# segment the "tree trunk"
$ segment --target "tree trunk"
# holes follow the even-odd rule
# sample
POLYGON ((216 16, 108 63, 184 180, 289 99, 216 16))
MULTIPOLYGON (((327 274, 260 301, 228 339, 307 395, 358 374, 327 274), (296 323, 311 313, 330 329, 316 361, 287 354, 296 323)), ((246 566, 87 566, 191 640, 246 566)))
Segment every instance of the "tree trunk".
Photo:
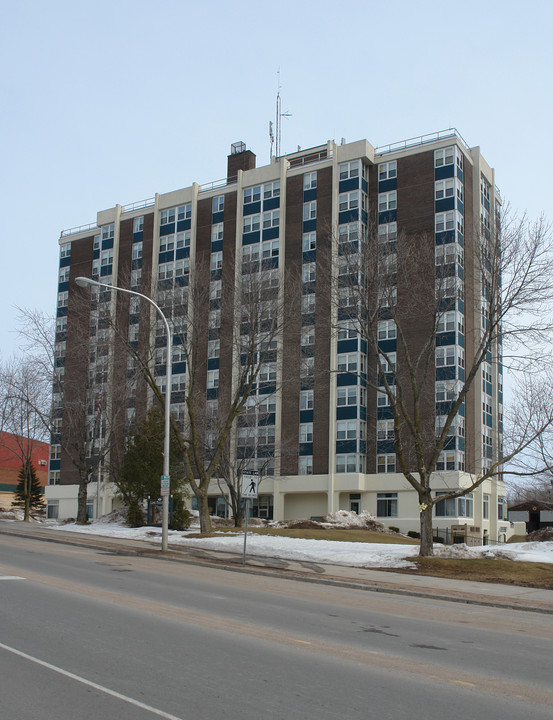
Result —
POLYGON ((201 534, 209 534, 212 532, 212 528, 209 510, 207 495, 202 493, 197 493, 196 495, 198 506, 200 524, 200 528, 201 534))
POLYGON ((25 470, 25 484, 24 482, 25 490, 24 515, 24 521, 29 523, 30 519, 31 481, 29 475, 29 465, 30 464, 26 463, 25 470))
POLYGON ((420 514, 420 550, 419 555, 422 557, 429 557, 433 555, 433 539, 432 516, 432 506, 429 492, 427 493, 419 493, 419 503, 421 507, 420 514))
POLYGON ((78 493, 78 501, 77 524, 87 524, 88 520, 87 509, 86 510, 87 500, 87 477, 80 477, 78 493))

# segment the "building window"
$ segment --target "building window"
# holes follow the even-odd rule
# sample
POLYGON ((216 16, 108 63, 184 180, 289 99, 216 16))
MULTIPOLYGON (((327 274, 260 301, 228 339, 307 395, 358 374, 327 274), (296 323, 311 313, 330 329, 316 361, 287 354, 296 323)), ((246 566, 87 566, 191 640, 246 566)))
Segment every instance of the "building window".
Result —
POLYGON ((398 493, 377 493, 377 517, 385 517, 389 518, 398 517, 398 493))
MULTIPOLYGON (((362 373, 365 369, 360 366, 359 356, 357 352, 352 353, 342 353, 337 355, 337 369, 341 372, 345 372, 356 373, 359 369, 362 373)), ((366 356, 362 355, 363 359, 366 356)))
POLYGON ((507 520, 507 503, 505 497, 498 497, 498 520, 507 520))
POLYGON ((160 242, 159 253, 163 253, 174 250, 174 246, 175 234, 170 234, 160 238, 160 242))
POLYGON ((60 259, 68 257, 70 257, 71 253, 71 243, 66 243, 60 246, 60 259))
POLYGON ((214 340, 208 340, 208 358, 218 358, 220 355, 220 339, 214 340))
POLYGON ((389 392, 386 392, 382 387, 377 393, 377 407, 387 407, 391 405, 392 396, 395 397, 395 393, 396 389, 394 385, 389 387, 389 392))
POLYGON ((314 405, 314 394, 312 389, 308 389, 310 390, 305 390, 300 392, 300 411, 305 410, 312 410, 314 405))
POLYGON ((358 177, 360 173, 360 160, 356 160, 346 163, 340 164, 339 169, 339 179, 344 180, 355 177, 358 177))
POLYGON ((483 519, 489 519, 489 518, 490 496, 488 494, 484 494, 483 497, 482 513, 483 519))
POLYGON ((397 161, 390 161, 390 162, 379 164, 379 181, 382 181, 398 177, 397 176, 397 161))
POLYGON ((303 208, 303 220, 306 221, 311 220, 316 218, 317 214, 317 205, 316 201, 312 201, 307 203, 304 203, 303 208))
POLYGON ((274 197, 278 197, 280 194, 280 181, 278 180, 263 185, 263 195, 264 199, 268 199, 274 197))
POLYGON ((303 187, 304 191, 313 189, 317 187, 317 172, 311 172, 304 174, 304 182, 303 187))
POLYGON ((337 407, 350 406, 357 405, 357 386, 350 386, 348 387, 341 387, 337 388, 337 407))
POLYGON ((387 419, 383 420, 377 420, 377 440, 380 441, 393 440, 395 436, 394 425, 394 419, 387 419))
POLYGON ((101 234, 102 240, 112 239, 114 236, 114 225, 112 222, 111 224, 103 226, 102 229, 101 234))
POLYGON ((266 363, 261 363, 259 370, 258 378, 260 382, 275 382, 277 375, 277 366, 276 362, 270 362, 266 363))
POLYGON ((338 322, 338 340, 354 339, 358 337, 358 332, 354 321, 350 320, 343 320, 338 322))
POLYGON ((107 266, 113 264, 113 249, 108 249, 110 250, 101 251, 100 256, 100 262, 101 266, 107 266))
POLYGON ((313 442, 313 423, 312 422, 308 423, 301 423, 299 427, 299 443, 309 443, 313 442))
POLYGON ((442 314, 438 319, 437 328, 437 332, 448 332, 455 331, 456 326, 460 333, 464 333, 464 327, 463 316, 458 314, 454 311, 449 311, 442 314))
POLYGON ((224 203, 225 197, 226 196, 222 195, 220 196, 214 197, 212 203, 212 212, 215 213, 222 212, 224 209, 224 203))
POLYGON ((60 471, 58 470, 50 470, 49 472, 48 483, 50 485, 56 485, 60 484, 60 471))
POLYGON ((246 233, 255 232, 260 230, 261 217, 259 213, 251 215, 244 216, 243 221, 243 232, 246 233))
POLYGON ((346 223, 339 226, 338 235, 338 243, 347 243, 357 241, 359 238, 359 222, 352 222, 350 223, 346 223))
POLYGON ((208 370, 207 375, 207 388, 210 389, 217 388, 219 384, 219 370, 218 369, 214 370, 208 370))
POLYGON ((348 440, 357 439, 358 433, 358 420, 348 420, 346 421, 338 421, 336 424, 336 440, 348 440))
POLYGON ((377 473, 396 473, 396 458, 395 454, 378 454, 377 457, 377 473))
POLYGON ((378 200, 378 208, 379 212, 384 212, 394 210, 397 208, 397 191, 391 191, 384 193, 379 193, 378 200))
POLYGON ((315 341, 315 327, 313 325, 302 327, 301 336, 301 345, 304 347, 314 345, 315 341))
POLYGON ((210 282, 210 300, 216 300, 221 298, 222 294, 222 280, 214 280, 210 282))
POLYGON ((460 267, 464 267, 464 253, 461 247, 455 243, 449 243, 444 245, 438 245, 435 250, 435 263, 437 266, 457 263, 460 267))
POLYGON ((310 232, 306 233, 303 233, 302 244, 302 251, 307 252, 312 251, 316 249, 316 232, 310 232))
POLYGON ((303 378, 311 377, 314 373, 314 357, 302 357, 300 364, 300 377, 303 378))
POLYGON ((435 383, 435 398, 436 402, 450 402, 456 400, 460 389, 458 382, 454 380, 450 380, 446 381, 440 381, 435 383))
POLYGON ((358 466, 356 454, 349 454, 347 455, 336 455, 336 473, 357 472, 357 466, 358 466))
POLYGON ((311 314, 315 312, 315 294, 312 293, 302 296, 301 307, 302 314, 311 314))
POLYGON ((279 239, 263 241, 261 248, 261 254, 263 259, 274 257, 278 257, 279 253, 279 239))
POLYGON ((191 204, 189 203, 182 206, 177 207, 177 220, 179 221, 191 218, 191 204))
POLYGON ((384 320, 378 322, 377 333, 378 331, 378 340, 381 341, 382 340, 395 339, 397 335, 396 325, 394 320, 384 320))
POLYGON ((298 469, 298 473, 301 475, 313 475, 313 458, 310 454, 309 456, 299 456, 298 469))
POLYGON ((263 213, 263 229, 266 229, 279 226, 280 218, 280 209, 274 209, 263 213))
POLYGON ((137 260, 142 258, 143 250, 143 244, 142 242, 138 242, 133 244, 132 249, 132 260, 137 260))
POLYGON ((210 329, 219 328, 221 323, 221 309, 214 309, 209 312, 208 319, 208 325, 210 329))
MULTIPOLYGON (((438 501, 435 506, 435 517, 473 517, 473 494, 469 492, 466 496, 438 501)), ((437 498, 448 493, 445 491, 439 491, 435 493, 437 498)))
POLYGON ((448 178, 448 179, 436 181, 435 184, 435 200, 437 201, 449 198, 454 197, 455 193, 455 178, 448 178))
POLYGON ((358 190, 354 191, 340 194, 339 199, 339 211, 341 212, 349 210, 356 209, 359 207, 359 191, 358 190))
POLYGON ((47 500, 47 511, 46 513, 47 519, 57 520, 59 515, 59 500, 47 500))
POLYGON ((244 204, 248 204, 250 203, 259 201, 261 198, 261 186, 257 186, 253 187, 244 189, 244 204))
POLYGON ((218 223, 213 225, 212 224, 211 239, 211 243, 223 240, 224 223, 218 223))
POLYGON ((378 239, 380 243, 386 243, 395 241, 397 238, 397 222, 392 222, 390 223, 384 223, 378 226, 378 239))
POLYGON ((453 164, 454 160, 454 147, 449 147, 434 151, 434 163, 435 167, 440 167, 446 165, 453 164))
POLYGON ((444 346, 440 347, 437 347, 435 353, 436 361, 436 367, 452 366, 455 365, 455 346, 444 346))
POLYGON ((436 233, 450 231, 454 230, 455 226, 455 211, 447 211, 449 212, 437 213, 435 217, 435 229, 436 233))
POLYGON ((304 283, 314 282, 316 278, 316 264, 317 263, 313 262, 303 264, 302 269, 302 279, 304 283))
POLYGON ((386 353, 380 352, 378 358, 380 364, 380 368, 377 364, 377 371, 385 373, 390 373, 395 371, 397 362, 396 360, 397 356, 396 352, 392 352, 386 353))
POLYGON ((223 265, 223 255, 222 251, 219 251, 211 253, 211 264, 210 266, 212 271, 215 271, 221 269, 223 265))

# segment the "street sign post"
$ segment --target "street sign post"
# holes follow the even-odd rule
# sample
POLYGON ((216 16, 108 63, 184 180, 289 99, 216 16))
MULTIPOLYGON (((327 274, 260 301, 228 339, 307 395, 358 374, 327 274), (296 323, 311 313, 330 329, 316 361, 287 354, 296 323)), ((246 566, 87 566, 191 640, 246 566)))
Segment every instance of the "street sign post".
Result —
POLYGON ((258 488, 260 480, 259 471, 248 471, 241 474, 241 496, 245 504, 245 528, 244 537, 243 560, 243 566, 245 566, 246 558, 246 550, 249 508, 249 500, 254 499, 258 497, 258 488))
POLYGON ((162 475, 161 478, 161 484, 160 495, 161 497, 168 496, 169 496, 170 492, 170 476, 162 475))

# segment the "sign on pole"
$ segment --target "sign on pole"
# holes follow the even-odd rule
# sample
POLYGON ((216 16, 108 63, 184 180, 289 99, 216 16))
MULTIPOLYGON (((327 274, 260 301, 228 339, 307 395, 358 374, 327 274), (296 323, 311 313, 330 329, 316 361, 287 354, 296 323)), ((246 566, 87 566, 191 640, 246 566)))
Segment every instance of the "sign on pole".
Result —
POLYGON ((242 563, 245 567, 246 557, 246 550, 249 508, 248 505, 250 499, 258 498, 258 487, 260 479, 259 475, 259 471, 250 471, 246 472, 242 472, 241 479, 241 496, 244 501, 245 527, 244 536, 243 558, 242 563))
POLYGON ((162 475, 161 478, 161 486, 160 493, 161 497, 165 496, 169 496, 170 492, 170 476, 162 475))
POLYGON ((258 498, 259 471, 249 471, 247 472, 243 472, 241 478, 241 495, 243 499, 252 498, 258 498))

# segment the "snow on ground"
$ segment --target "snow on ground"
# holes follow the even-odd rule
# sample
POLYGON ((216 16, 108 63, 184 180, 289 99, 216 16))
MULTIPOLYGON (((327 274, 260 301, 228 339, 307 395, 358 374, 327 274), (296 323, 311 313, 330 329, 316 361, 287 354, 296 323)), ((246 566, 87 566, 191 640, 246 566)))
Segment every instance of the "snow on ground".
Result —
MULTIPOLYGON (((261 556, 303 562, 314 562, 354 567, 395 568, 410 568, 414 564, 408 559, 418 554, 418 546, 414 545, 343 542, 320 540, 309 540, 248 534, 247 543, 247 556, 261 556)), ((553 542, 529 542, 492 546, 470 547, 463 545, 446 546, 435 544, 435 555, 439 557, 466 558, 488 557, 524 561, 553 563, 553 542)), ((94 534, 112 537, 161 543, 161 529, 151 527, 129 528, 122 524, 100 520, 84 526, 74 524, 52 525, 55 530, 94 534)), ((170 547, 190 547, 239 553, 243 551, 244 537, 243 532, 218 534, 207 538, 192 538, 189 534, 197 534, 199 526, 193 526, 186 532, 169 531, 168 539, 170 547)))

